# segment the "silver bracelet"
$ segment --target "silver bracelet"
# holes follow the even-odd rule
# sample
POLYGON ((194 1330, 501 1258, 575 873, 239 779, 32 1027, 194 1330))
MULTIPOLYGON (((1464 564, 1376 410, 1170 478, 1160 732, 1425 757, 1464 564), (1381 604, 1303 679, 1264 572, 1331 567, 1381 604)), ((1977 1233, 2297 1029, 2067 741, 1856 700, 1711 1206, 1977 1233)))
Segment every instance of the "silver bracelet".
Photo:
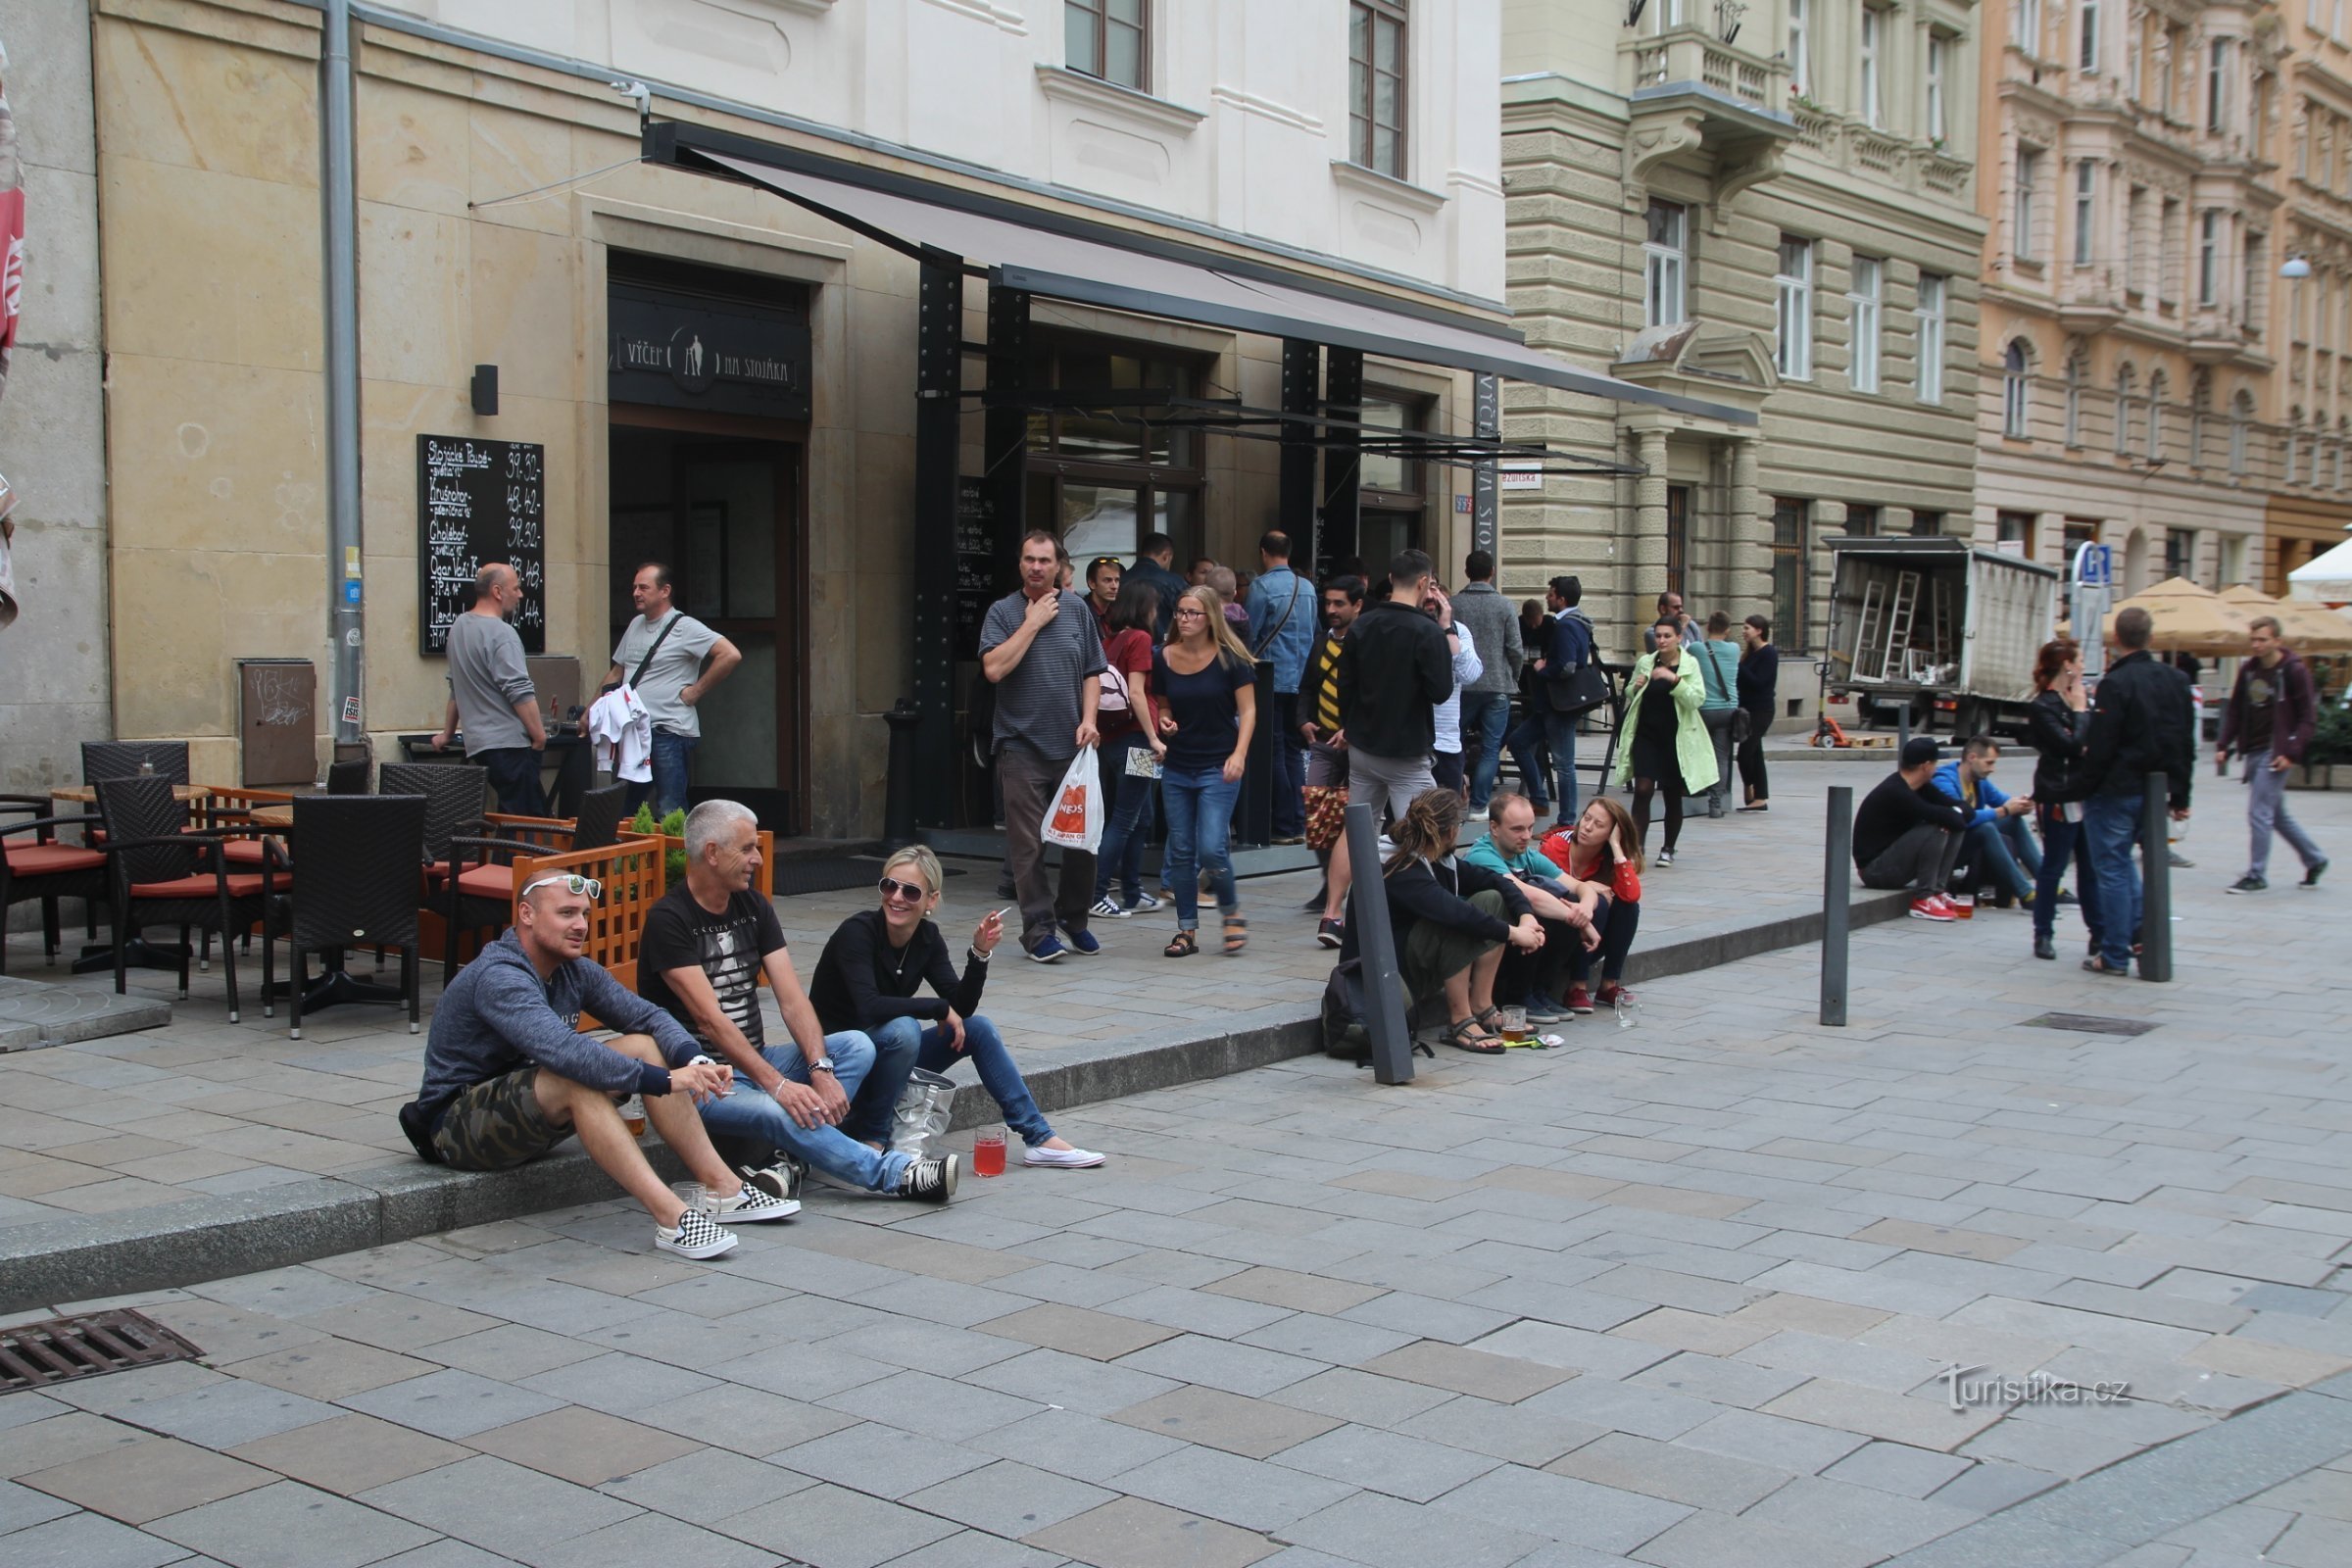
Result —
POLYGON ((982 952, 975 945, 966 949, 970 956, 985 965, 990 962, 991 955, 982 952))

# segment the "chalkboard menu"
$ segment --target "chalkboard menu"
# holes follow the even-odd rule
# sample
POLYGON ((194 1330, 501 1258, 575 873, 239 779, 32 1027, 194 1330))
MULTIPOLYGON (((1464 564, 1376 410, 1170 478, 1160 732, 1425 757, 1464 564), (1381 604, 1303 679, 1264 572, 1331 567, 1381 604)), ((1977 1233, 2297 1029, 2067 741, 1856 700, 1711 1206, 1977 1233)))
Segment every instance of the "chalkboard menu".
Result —
POLYGON ((963 660, 978 659, 978 641, 987 611, 1002 594, 998 586, 998 571, 1003 553, 997 540, 996 510, 984 479, 963 476, 958 482, 956 524, 956 658, 963 660))
POLYGON ((513 620, 527 653, 545 652, 545 449, 542 444, 429 435, 418 436, 419 579, 420 652, 429 657, 444 655, 451 621, 471 607, 476 570, 485 563, 504 560, 521 578, 522 602, 513 620))

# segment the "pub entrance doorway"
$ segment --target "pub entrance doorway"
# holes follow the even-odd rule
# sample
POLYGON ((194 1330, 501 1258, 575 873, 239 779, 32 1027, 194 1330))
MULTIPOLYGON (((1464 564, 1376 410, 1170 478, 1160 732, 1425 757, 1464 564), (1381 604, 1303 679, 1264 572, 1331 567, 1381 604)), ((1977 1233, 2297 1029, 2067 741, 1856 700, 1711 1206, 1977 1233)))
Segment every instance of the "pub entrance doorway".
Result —
POLYGON ((743 652, 742 664, 699 705, 701 743, 694 757, 691 804, 717 797, 741 801, 779 838, 808 831, 806 532, 801 519, 802 445, 795 441, 711 432, 710 417, 615 404, 610 435, 611 498, 608 655, 635 612, 629 588, 640 564, 663 561, 674 574, 676 607, 708 624, 743 652))

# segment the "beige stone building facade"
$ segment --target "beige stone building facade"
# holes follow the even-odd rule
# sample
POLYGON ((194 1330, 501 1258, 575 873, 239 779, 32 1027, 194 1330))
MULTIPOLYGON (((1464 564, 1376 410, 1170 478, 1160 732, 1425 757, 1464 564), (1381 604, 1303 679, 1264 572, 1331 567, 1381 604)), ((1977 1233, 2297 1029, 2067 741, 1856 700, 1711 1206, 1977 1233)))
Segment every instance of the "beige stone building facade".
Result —
MULTIPOLYGON (((420 437, 541 447, 545 516, 534 629, 549 655, 576 657, 590 692, 604 673, 636 560, 659 555, 683 568, 682 602, 746 648, 746 665, 711 697, 700 779, 755 795, 780 830, 850 838, 881 827, 886 710, 911 690, 924 565, 915 535, 921 267, 895 246, 745 182, 640 163, 640 107, 609 80, 649 82, 651 115, 945 194, 1256 269, 1361 309, 1502 328, 1494 4, 1144 7, 1140 36, 1110 28, 1102 6, 774 0, 749 6, 425 1, 368 7, 356 32, 363 457, 364 726, 379 758, 440 718, 444 671, 424 647, 436 556, 421 511, 420 437), (478 366, 497 367, 496 414, 476 412, 478 366)), ((237 775, 236 659, 325 657, 318 8, 291 0, 93 0, 95 176, 101 223, 113 727, 122 737, 188 739, 200 780, 237 775)), ((1278 444, 1041 400, 1013 418, 1024 500, 979 517, 965 592, 983 605, 1023 522, 1052 525, 1081 554, 1121 554, 1155 525, 1195 550, 1253 569, 1255 537, 1280 514, 1283 458, 1278 444)), ((1283 337, 1040 293, 1027 318, 1026 386, 1147 390, 1286 408, 1283 337)), ((1344 555, 1417 544, 1454 561, 1468 544, 1467 470, 1385 448, 1315 472, 1318 500, 1346 491, 1344 555)), ((1450 364, 1364 351, 1359 421, 1371 430, 1469 431, 1471 376, 1450 364)), ((993 293, 976 253, 963 285, 961 475, 984 487, 1005 460, 978 401, 993 293)))
POLYGON ((2278 282, 2286 348, 2274 367, 2270 406, 2280 413, 2276 465, 2265 520, 2266 550, 2255 585, 2283 596, 2288 572, 2344 541, 2352 518, 2352 19, 2343 0, 2302 0, 2281 9, 2285 46, 2279 66, 2285 143, 2278 179, 2284 195, 2283 270, 2310 270, 2278 282))
POLYGON ((1975 6, 1927 0, 1874 7, 1765 0, 1741 8, 1649 0, 1630 26, 1623 9, 1519 1, 1505 6, 1504 160, 1511 303, 1532 342, 1636 381, 1704 393, 1761 415, 1753 430, 1629 407, 1594 421, 1591 404, 1520 388, 1510 404, 1510 429, 1639 467, 1642 476, 1505 484, 1506 589, 1529 593, 1554 571, 1581 573, 1609 657, 1631 657, 1658 591, 1676 587, 1695 613, 1767 612, 1784 654, 1782 697, 1809 710, 1827 615, 1828 541, 1847 533, 1966 532, 1975 457, 1978 266, 1984 223, 1975 207, 1976 81, 1983 20, 1975 6))
POLYGON ((1984 285, 1982 450, 1975 522, 1978 538, 2057 566, 2079 542, 2106 542, 2127 591, 2178 574, 2212 587, 2258 578, 2263 568, 2266 509, 2279 457, 2274 365, 2282 214, 2278 7, 2268 4, 2057 5, 2054 0, 1994 0, 1982 14, 1990 48, 1980 140, 1981 205, 1988 223, 1984 285))

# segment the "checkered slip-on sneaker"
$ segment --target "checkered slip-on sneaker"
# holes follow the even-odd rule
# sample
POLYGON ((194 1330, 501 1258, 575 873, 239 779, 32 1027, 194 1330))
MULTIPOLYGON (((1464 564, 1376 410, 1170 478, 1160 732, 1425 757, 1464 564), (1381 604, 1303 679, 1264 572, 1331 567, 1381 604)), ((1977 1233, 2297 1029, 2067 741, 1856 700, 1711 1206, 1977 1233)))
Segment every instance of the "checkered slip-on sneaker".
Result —
POLYGON ((717 1200, 717 1205, 710 1218, 723 1223, 760 1222, 785 1219, 797 1214, 802 1206, 798 1200, 779 1198, 747 1181, 738 1193, 717 1200))
POLYGON ((738 1244, 738 1238, 699 1210, 687 1209, 682 1213, 678 1227, 673 1229, 657 1226, 655 1242, 657 1249, 692 1259, 710 1259, 731 1251, 738 1244))

